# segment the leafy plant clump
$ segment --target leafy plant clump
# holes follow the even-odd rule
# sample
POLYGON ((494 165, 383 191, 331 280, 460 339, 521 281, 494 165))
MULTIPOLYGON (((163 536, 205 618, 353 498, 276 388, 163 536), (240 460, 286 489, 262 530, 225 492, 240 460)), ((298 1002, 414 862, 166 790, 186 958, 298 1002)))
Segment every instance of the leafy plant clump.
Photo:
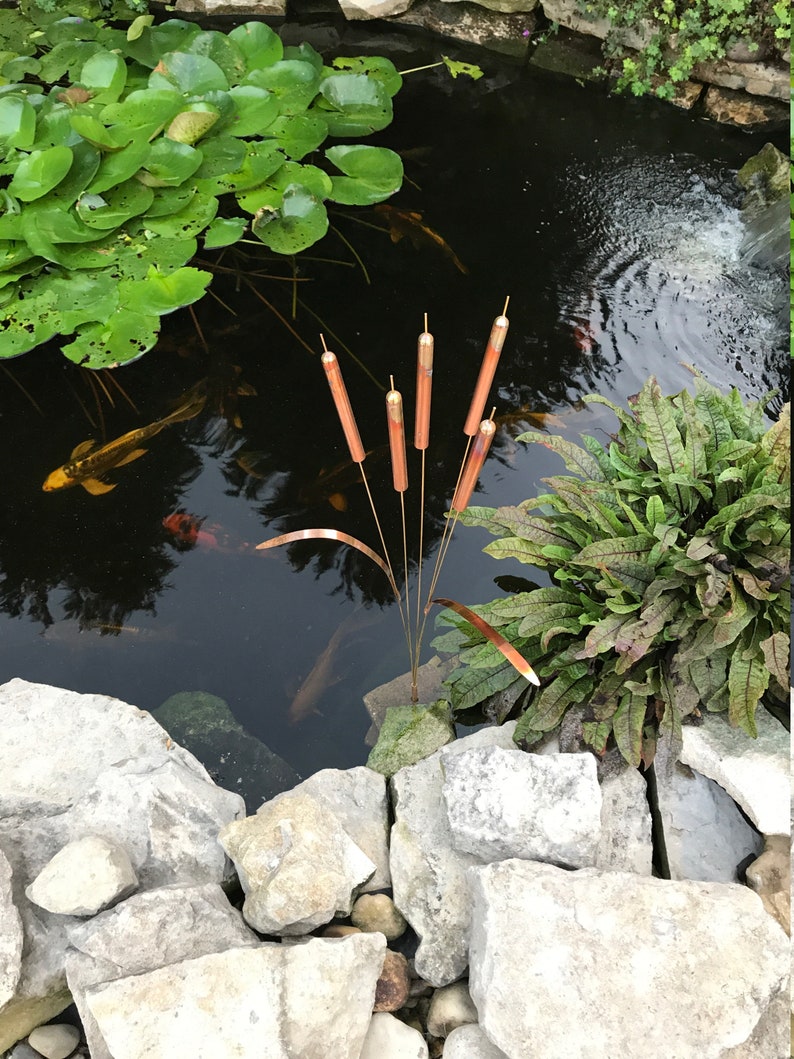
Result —
POLYGON ((198 300, 209 283, 211 273, 188 265, 202 236, 205 250, 234 244, 249 231, 276 254, 297 254, 323 237, 329 225, 325 202, 366 206, 387 199, 402 185, 403 169, 400 157, 389 149, 346 142, 324 150, 327 169, 307 162, 330 136, 351 140, 385 128, 392 121, 392 99, 401 86, 401 76, 389 60, 377 57, 336 58, 329 67, 310 45, 287 47, 265 23, 249 22, 225 34, 174 18, 155 26, 151 15, 139 15, 125 31, 92 19, 38 13, 38 27, 15 11, 0 26, 0 357, 15 357, 58 335, 75 336, 62 350, 69 359, 94 369, 133 361, 156 343, 161 315, 198 300))
MULTIPOLYGON (((596 395, 583 399, 612 407, 621 426, 608 445, 584 435, 584 448, 561 437, 525 433, 519 440, 543 444, 559 454, 573 475, 543 479, 552 491, 509 508, 469 508, 460 518, 469 525, 485 527, 498 538, 484 550, 497 558, 511 557, 549 572, 554 584, 474 608, 532 661, 543 686, 523 707, 514 738, 528 748, 558 726, 570 706, 585 706, 584 738, 599 755, 614 744, 632 765, 651 763, 660 725, 679 740, 682 719, 703 711, 727 711, 730 723, 756 736, 755 712, 766 692, 785 699, 789 685, 790 412, 787 404, 771 429, 763 426, 764 401, 744 405, 735 388, 726 396, 698 377, 695 397, 687 391, 665 397, 652 377, 625 410, 596 395)), ((448 611, 443 619, 454 627, 433 642, 437 650, 460 651, 460 666, 448 679, 453 707, 462 712, 500 691, 516 702, 527 685, 507 661, 467 623, 448 611)))
POLYGON ((617 87, 619 91, 628 89, 638 96, 651 92, 662 98, 673 98, 678 83, 688 79, 698 63, 722 60, 731 46, 740 42, 751 42, 756 48, 768 45, 783 51, 790 40, 790 6, 785 0, 660 0, 578 0, 580 8, 588 15, 608 19, 613 29, 604 43, 605 55, 619 72, 617 87), (629 50, 622 42, 622 30, 651 31, 650 39, 640 52, 629 50))

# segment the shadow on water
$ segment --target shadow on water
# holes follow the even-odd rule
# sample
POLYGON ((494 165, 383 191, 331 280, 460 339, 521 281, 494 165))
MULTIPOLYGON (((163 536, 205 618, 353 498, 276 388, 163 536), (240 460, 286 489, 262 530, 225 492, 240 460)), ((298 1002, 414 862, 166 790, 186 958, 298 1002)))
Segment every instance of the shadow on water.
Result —
MULTIPOLYGON (((654 101, 617 98, 524 69, 493 54, 460 48, 455 56, 481 64, 486 76, 474 83, 433 71, 409 77, 396 100, 394 124, 370 140, 403 151, 407 180, 390 204, 441 235, 452 252, 407 234, 394 243, 383 210, 338 210, 327 240, 297 261, 299 312, 293 321, 290 262, 258 264, 224 251, 210 296, 194 308, 202 339, 187 311, 166 319, 159 348, 117 374, 139 413, 115 392, 113 408, 104 398, 102 422, 78 371, 51 348, 10 363, 13 380, 1 375, 0 436, 6 457, 0 535, 0 674, 113 695, 151 710, 178 691, 200 690, 226 699, 238 721, 302 773, 366 761, 364 691, 407 670, 406 643, 387 583, 371 563, 351 549, 311 540, 262 554, 252 545, 295 528, 332 527, 379 546, 366 494, 346 450, 319 360, 321 331, 339 356, 368 456, 364 464, 400 581, 400 504, 393 491, 386 447, 384 396, 390 373, 405 397, 411 437, 416 341, 425 311, 437 345, 425 503, 424 574, 435 555, 464 446, 462 427, 490 325, 509 294, 511 326, 492 395, 501 426, 474 502, 515 503, 541 490, 540 478, 560 469, 553 454, 514 441, 523 429, 605 436, 616 427, 604 408, 580 406, 581 395, 597 391, 622 404, 652 372, 666 393, 692 385, 691 364, 721 388, 735 385, 747 399, 779 387, 771 413, 787 398, 786 276, 759 256, 748 265, 736 170, 770 138, 729 131, 654 101), (118 487, 101 497, 77 488, 45 495, 41 482, 86 437, 107 440, 162 416, 191 385, 204 376, 213 380, 212 400, 197 418, 169 427, 149 442, 146 456, 109 474, 118 487), (337 644, 316 713, 291 726, 287 712, 297 690, 357 603, 370 618, 337 644), (195 534, 176 535, 162 521, 178 511, 196 516, 195 534), (253 292, 249 280, 302 338, 301 343, 253 292), (260 269, 285 278, 270 281, 253 275, 260 269)), ((469 605, 493 598, 527 569, 481 555, 488 536, 477 529, 455 531, 438 590, 469 605)), ((328 29, 338 54, 382 53, 404 68, 435 60, 437 44, 424 36, 355 25, 328 29)), ((416 590, 419 510, 418 461, 409 453, 409 589, 416 590)), ((311 35, 301 27, 285 27, 297 40, 311 35)))

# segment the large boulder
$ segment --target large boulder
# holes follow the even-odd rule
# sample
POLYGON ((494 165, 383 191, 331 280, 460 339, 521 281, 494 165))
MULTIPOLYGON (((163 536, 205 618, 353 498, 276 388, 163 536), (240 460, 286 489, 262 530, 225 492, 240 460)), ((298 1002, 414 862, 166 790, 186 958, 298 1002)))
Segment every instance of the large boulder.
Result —
POLYGON ((789 955, 787 935, 764 910, 759 898, 746 887, 730 884, 672 881, 588 868, 571 873, 546 864, 511 859, 468 870, 473 899, 470 956, 470 989, 486 1034, 511 1059, 590 1059, 595 1056, 642 1056, 648 1059, 728 1059, 756 1033, 754 1059, 779 1059, 788 1051, 788 1020, 778 1017, 769 1025, 768 1011, 780 1011, 780 998, 788 991, 789 955))
POLYGON ((376 984, 384 958, 385 939, 379 934, 358 934, 339 939, 314 938, 301 944, 264 943, 254 948, 237 948, 180 962, 143 974, 124 978, 86 992, 86 1002, 114 1059, 174 1059, 177 1055, 196 1059, 261 1059, 265 1055, 272 1059, 358 1059, 369 1027, 376 984))

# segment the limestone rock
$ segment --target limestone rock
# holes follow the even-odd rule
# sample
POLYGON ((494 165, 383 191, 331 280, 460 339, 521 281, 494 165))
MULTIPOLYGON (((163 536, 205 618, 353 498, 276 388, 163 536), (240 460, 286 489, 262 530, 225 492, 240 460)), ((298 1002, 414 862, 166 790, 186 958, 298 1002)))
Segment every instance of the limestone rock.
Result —
POLYGON ((0 848, 0 1009, 11 999, 20 976, 23 941, 23 931, 20 916, 14 904, 11 882, 11 865, 0 848))
MULTIPOLYGON (((0 715, 3 719, 3 738, 0 742, 0 818, 21 814, 55 814, 69 808, 107 767, 127 759, 146 760, 161 759, 170 737, 149 714, 110 696, 83 694, 15 678, 0 687, 0 715)), ((194 757, 173 744, 168 752, 207 781, 210 776, 194 757)))
MULTIPOLYGON (((508 1056, 538 1059, 583 1059, 595 1056, 642 1056, 648 1059, 690 1058, 723 1059, 753 1034, 769 1008, 788 987, 788 948, 786 936, 747 887, 725 884, 671 881, 592 869, 566 872, 549 865, 511 859, 469 870, 473 901, 470 960, 470 987, 484 1031, 508 1056)), ((784 1021, 768 1038, 755 1059, 780 1059, 786 1042, 784 1021)))
POLYGON ((186 767, 178 758, 165 753, 160 762, 144 759, 123 761, 105 770, 75 804, 68 815, 69 834, 75 838, 89 833, 98 834, 117 842, 126 849, 142 887, 146 889, 178 883, 227 882, 233 877, 231 866, 217 842, 219 828, 244 816, 245 808, 242 797, 216 786, 207 774, 201 775, 186 767))
POLYGON ((600 81, 604 79, 603 66, 603 57, 600 46, 595 39, 579 35, 562 28, 558 34, 540 42, 534 49, 529 60, 530 65, 535 68, 565 75, 587 81, 600 81))
POLYGON ((378 934, 361 934, 342 939, 313 938, 303 944, 285 945, 270 943, 211 954, 118 980, 87 992, 86 1001, 114 1059, 172 1059, 180 1055, 194 1059, 260 1059, 265 1054, 271 1059, 358 1059, 369 1024, 377 979, 382 965, 385 942, 378 934))
POLYGON ((379 734, 378 739, 368 758, 367 766, 390 778, 400 769, 412 765, 428 756, 456 738, 448 703, 444 699, 430 705, 420 704, 389 707, 379 734))
POLYGON ((248 16, 250 20, 259 18, 282 17, 286 16, 286 0, 176 0, 175 7, 176 12, 194 12, 210 16, 219 15, 229 15, 248 16))
MULTIPOLYGON (((541 0, 544 13, 549 20, 576 32, 603 39, 612 31, 612 25, 608 19, 595 17, 583 10, 576 0, 541 0)), ((617 40, 628 48, 643 50, 654 36, 653 25, 647 20, 643 20, 633 28, 624 27, 615 35, 617 40)))
POLYGON ((46 1059, 67 1059, 76 1048, 80 1040, 80 1034, 77 1028, 69 1024, 51 1024, 35 1028, 28 1037, 28 1043, 46 1059))
MULTIPOLYGON (((447 0, 418 0, 403 14, 392 19, 395 24, 415 26, 448 39, 474 44, 489 50, 519 58, 525 58, 528 50, 529 38, 535 31, 537 20, 535 10, 511 14, 505 14, 471 3, 451 3, 447 0)), ((446 667, 445 677, 456 666, 454 656, 442 664, 446 667)), ((433 694, 422 690, 420 685, 420 697, 425 701, 432 701, 433 694)), ((439 687, 435 696, 443 694, 443 687, 439 687)))
POLYGON ((594 866, 606 870, 630 871, 642 875, 651 875, 653 851, 650 808, 648 804, 646 782, 638 770, 633 768, 625 768, 622 772, 606 778, 601 785, 602 804, 601 815, 601 834, 594 866))
POLYGON ((407 928, 407 923, 405 919, 396 907, 392 899, 386 894, 363 894, 355 901, 351 913, 351 922, 362 930, 370 932, 377 931, 383 933, 388 942, 400 938, 407 928))
POLYGON ((375 1013, 372 1017, 359 1059, 428 1059, 428 1047, 421 1033, 405 1024, 391 1014, 385 1013, 375 1013))
POLYGON ((789 768, 790 734, 768 711, 761 708, 756 712, 757 739, 750 739, 744 731, 731 726, 723 714, 709 715, 701 726, 684 726, 680 760, 698 772, 719 783, 740 806, 760 831, 766 834, 791 834, 790 803, 790 772, 789 768))
POLYGON ((684 880, 735 882, 739 879, 737 869, 750 857, 759 856, 763 845, 762 836, 749 825, 733 801, 719 785, 684 765, 674 764, 669 779, 657 768, 657 793, 671 879, 684 880))
POLYGON ((532 755, 519 750, 490 746, 449 755, 441 753, 442 766, 445 772, 443 795, 455 848, 486 861, 517 857, 576 867, 594 864, 601 830, 601 794, 597 779, 596 762, 592 754, 532 755))
POLYGON ((67 981, 80 1015, 93 1059, 112 1059, 85 999, 88 990, 117 979, 146 973, 161 967, 203 955, 260 944, 258 936, 246 926, 239 911, 232 907, 218 883, 208 883, 200 886, 174 885, 137 894, 87 922, 71 925, 68 931, 70 946, 65 960, 67 981))
POLYGON ((791 874, 791 841, 789 836, 774 835, 766 837, 763 853, 746 869, 747 884, 760 896, 765 908, 780 924, 790 936, 791 874))
POLYGON ((754 95, 784 101, 788 99, 789 83, 788 71, 784 66, 762 62, 742 62, 726 58, 716 62, 700 63, 693 68, 692 76, 699 80, 728 89, 744 92, 754 95))
POLYGON ((458 1027, 478 1022, 478 1013, 470 994, 467 981, 459 981, 436 990, 430 1002, 427 1018, 427 1028, 429 1033, 436 1037, 445 1038, 458 1027))
POLYGON ((468 1024, 460 1027, 452 1031, 446 1040, 444 1050, 444 1059, 508 1059, 504 1052, 492 1043, 478 1024, 468 1024))
MULTIPOLYGON (((448 984, 462 976, 468 962, 469 891, 465 871, 468 866, 477 863, 476 858, 454 848, 442 795, 444 776, 441 753, 437 752, 414 765, 400 770, 391 780, 395 817, 391 835, 390 857, 394 902, 420 938, 415 958, 416 973, 436 987, 448 984)), ((485 728, 449 744, 444 751, 446 757, 480 746, 515 747, 512 738, 516 722, 509 722, 498 728, 485 728)))
POLYGON ((704 110, 706 115, 720 122, 740 128, 782 128, 788 121, 788 109, 783 103, 758 97, 749 98, 745 93, 712 85, 707 89, 704 99, 704 110))
POLYGON ((78 916, 91 916, 133 892, 139 882, 124 847, 101 836, 88 835, 83 838, 67 843, 45 867, 27 888, 26 894, 33 903, 54 913, 78 916))
POLYGON ((356 889, 372 875, 375 865, 348 836, 335 816, 309 795, 290 792, 264 804, 255 816, 229 824, 220 832, 219 841, 235 863, 246 897, 242 914, 256 930, 266 934, 304 934, 340 915, 349 915, 356 889))
POLYGON ((410 973, 407 959, 400 953, 387 949, 385 954, 383 967, 378 980, 373 1008, 373 1012, 391 1012, 400 1010, 405 1004, 409 994, 410 986, 410 973))
POLYGON ((383 19, 398 15, 407 10, 410 5, 411 0, 340 0, 340 8, 346 19, 351 20, 360 20, 383 19))
POLYGON ((375 872, 362 886, 363 893, 387 888, 391 885, 388 844, 389 822, 389 809, 385 776, 363 765, 346 770, 326 769, 317 772, 305 780, 290 793, 300 792, 311 796, 334 814, 349 837, 376 866, 375 872))

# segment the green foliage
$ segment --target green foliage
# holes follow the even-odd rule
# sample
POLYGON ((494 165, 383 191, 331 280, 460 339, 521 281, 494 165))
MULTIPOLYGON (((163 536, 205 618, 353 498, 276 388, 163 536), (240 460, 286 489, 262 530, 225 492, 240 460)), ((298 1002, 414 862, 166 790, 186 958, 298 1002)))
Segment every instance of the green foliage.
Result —
MULTIPOLYGON (((512 507, 467 509, 461 521, 486 528, 498 538, 484 550, 496 558, 511 557, 548 571, 555 584, 491 602, 475 609, 531 661, 543 683, 519 718, 515 739, 528 747, 557 726, 572 705, 586 706, 585 739, 600 753, 613 741, 631 764, 652 760, 659 724, 676 733, 684 717, 702 710, 727 711, 730 723, 756 736, 755 711, 766 692, 788 695, 790 499, 790 424, 788 404, 772 428, 763 429, 763 402, 744 405, 736 389, 725 396, 698 377, 695 397, 687 391, 665 398, 653 377, 630 402, 630 413, 597 395, 584 399, 612 407, 621 425, 607 446, 586 435, 583 448, 561 437, 527 432, 518 440, 544 445, 559 454, 571 474, 543 479, 552 491, 512 507)), ((437 650, 460 651, 461 666, 448 679, 453 707, 461 712, 508 688, 516 701, 527 683, 473 627, 447 611, 443 620, 452 628, 434 642, 437 650)))
POLYGON ((613 70, 618 72, 617 91, 629 90, 637 96, 652 92, 662 98, 671 98, 680 82, 687 80, 698 63, 721 60, 731 46, 740 41, 752 41, 757 45, 768 44, 783 50, 790 39, 790 12, 788 4, 779 0, 577 0, 584 14, 607 19, 613 28, 604 43, 604 51, 613 70), (650 29, 651 37, 640 51, 629 50, 622 41, 626 30, 643 32, 650 29))
POLYGON ((161 315, 192 303, 204 294, 211 274, 188 266, 202 235, 205 249, 229 246, 249 231, 276 254, 296 254, 321 239, 329 227, 325 202, 357 205, 381 202, 399 189, 403 174, 400 157, 388 149, 357 144, 332 147, 324 153, 330 171, 305 162, 330 137, 362 137, 387 126, 392 118, 392 98, 401 87, 402 77, 385 57, 337 58, 329 67, 311 46, 285 47, 273 29, 260 22, 245 23, 225 35, 176 18, 155 26, 150 15, 135 17, 125 32, 95 17, 102 5, 86 0, 43 12, 28 2, 26 14, 12 12, 0 29, 0 357, 15 357, 58 335, 74 336, 62 349, 67 358, 91 368, 111 367, 134 360, 156 344, 161 315), (65 9, 87 15, 62 17, 65 9))

